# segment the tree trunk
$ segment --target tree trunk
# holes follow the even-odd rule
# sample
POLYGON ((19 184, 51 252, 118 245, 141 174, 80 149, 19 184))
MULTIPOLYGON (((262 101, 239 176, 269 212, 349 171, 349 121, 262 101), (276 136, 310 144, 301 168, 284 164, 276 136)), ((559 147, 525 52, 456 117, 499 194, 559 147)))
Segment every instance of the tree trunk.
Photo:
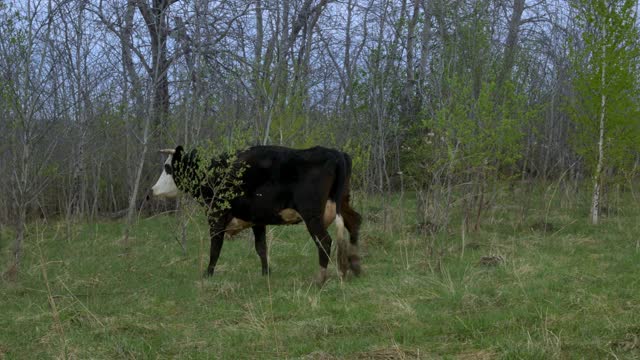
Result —
POLYGON ((149 132, 150 122, 150 116, 146 116, 145 121, 142 143, 142 150, 136 173, 136 176, 133 189, 130 196, 127 214, 127 220, 124 231, 123 240, 123 244, 127 249, 129 245, 129 240, 130 230, 136 210, 136 206, 142 174, 148 149, 149 132))
POLYGON ((431 16, 429 7, 428 0, 421 0, 424 17, 424 22, 422 31, 421 36, 421 50, 419 72, 418 76, 420 91, 422 91, 422 87, 424 87, 426 79, 428 66, 428 54, 429 56, 428 48, 431 36, 431 16))
POLYGON ((169 89, 168 72, 170 64, 168 57, 167 43, 169 31, 167 21, 167 11, 172 2, 168 0, 153 0, 153 6, 150 8, 148 4, 143 0, 138 0, 136 4, 144 20, 148 30, 151 46, 152 64, 149 75, 152 80, 153 92, 153 100, 152 105, 154 120, 154 127, 164 125, 169 113, 170 98, 169 97, 169 89))
POLYGON ((263 17, 262 0, 256 0, 255 8, 256 18, 256 44, 254 50, 253 77, 255 115, 254 138, 258 139, 260 134, 260 130, 263 126, 263 112, 265 100, 264 99, 263 81, 264 81, 262 69, 262 55, 264 39, 263 17))
MULTIPOLYGON (((87 141, 87 133, 89 105, 87 90, 82 81, 86 79, 86 67, 82 66, 85 64, 87 54, 82 51, 83 45, 83 34, 85 4, 80 2, 78 12, 77 23, 75 27, 75 49, 73 49, 75 54, 75 65, 72 70, 74 74, 76 89, 74 96, 74 100, 76 107, 76 125, 78 133, 75 152, 73 159, 74 163, 70 212, 71 217, 77 217, 85 215, 87 202, 86 167, 85 161, 87 141)), ((72 48, 67 47, 71 59, 72 48)))
POLYGON ((402 98, 402 116, 403 120, 411 122, 415 119, 416 113, 414 103, 416 83, 414 65, 414 52, 416 33, 416 27, 420 10, 420 6, 421 0, 413 0, 413 12, 408 24, 406 50, 406 72, 407 78, 402 98))
POLYGON ((505 47, 504 52, 502 69, 498 75, 497 84, 497 89, 496 93, 499 98, 502 98, 502 88, 504 84, 510 77, 514 65, 519 33, 519 29, 523 12, 525 7, 525 0, 514 0, 505 47))
MULTIPOLYGON (((605 113, 607 97, 605 93, 606 77, 606 45, 603 45, 602 50, 603 54, 601 74, 601 106, 599 120, 598 156, 596 168, 594 176, 594 182, 591 209, 591 220, 592 224, 597 225, 599 222, 599 214, 601 194, 602 173, 604 156, 604 135, 605 119, 606 111, 605 113)), ((606 25, 605 23, 604 35, 606 38, 606 25)))

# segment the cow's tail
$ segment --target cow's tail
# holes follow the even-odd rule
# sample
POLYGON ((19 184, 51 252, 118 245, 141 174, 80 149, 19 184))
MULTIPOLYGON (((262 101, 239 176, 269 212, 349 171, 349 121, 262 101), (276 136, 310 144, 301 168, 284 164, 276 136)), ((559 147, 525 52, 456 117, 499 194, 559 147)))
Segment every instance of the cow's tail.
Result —
POLYGON ((347 240, 345 237, 345 226, 342 214, 342 200, 345 195, 346 188, 350 173, 351 162, 347 154, 339 153, 336 171, 336 177, 334 182, 335 190, 333 193, 336 210, 335 222, 337 231, 337 258, 339 267, 342 274, 344 276, 349 268, 348 253, 348 245, 347 240))

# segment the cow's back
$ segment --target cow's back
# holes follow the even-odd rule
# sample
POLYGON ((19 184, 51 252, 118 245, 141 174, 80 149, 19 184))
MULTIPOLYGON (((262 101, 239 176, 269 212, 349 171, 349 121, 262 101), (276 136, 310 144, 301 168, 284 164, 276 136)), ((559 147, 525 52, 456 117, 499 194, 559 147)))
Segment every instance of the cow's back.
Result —
POLYGON ((343 154, 336 150, 320 147, 299 150, 276 146, 257 146, 248 149, 238 154, 238 159, 247 165, 242 178, 242 194, 232 204, 232 212, 234 216, 256 223, 277 224, 281 222, 282 211, 286 209, 302 210, 311 207, 320 206, 322 200, 326 201, 334 190, 333 185, 337 167, 343 154))

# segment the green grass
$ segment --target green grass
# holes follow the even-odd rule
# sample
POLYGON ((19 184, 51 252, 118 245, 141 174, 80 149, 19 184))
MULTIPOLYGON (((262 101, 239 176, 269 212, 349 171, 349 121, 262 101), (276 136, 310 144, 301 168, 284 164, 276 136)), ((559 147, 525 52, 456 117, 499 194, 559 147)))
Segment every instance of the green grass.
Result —
MULTIPOLYGON (((31 226, 21 271, 16 282, 0 282, 0 359, 71 358, 86 359, 145 358, 273 358, 329 359, 334 358, 568 359, 577 358, 640 358, 640 253, 637 247, 640 211, 631 200, 621 202, 616 215, 604 218, 600 227, 587 224, 587 201, 581 198, 564 208, 562 196, 543 189, 524 199, 510 193, 502 193, 495 208, 486 214, 480 232, 462 234, 459 217, 453 216, 451 231, 432 238, 416 232, 413 197, 386 199, 356 197, 356 208, 366 217, 362 232, 363 276, 340 281, 334 270, 326 286, 319 288, 311 282, 317 270, 317 251, 303 226, 269 227, 271 277, 262 277, 249 230, 226 242, 213 279, 200 278, 208 259, 208 233, 203 216, 196 216, 189 224, 186 256, 176 241, 178 232, 177 218, 167 215, 139 220, 132 233, 130 250, 125 252, 120 241, 123 223, 103 222, 71 226, 61 223, 31 226), (543 220, 554 226, 548 234, 530 228, 543 220), (484 256, 495 256, 496 266, 482 264, 484 256), (520 221, 523 200, 529 205, 525 221, 520 221)), ((1 244, 4 259, 9 259, 9 237, 6 233, 1 244)))

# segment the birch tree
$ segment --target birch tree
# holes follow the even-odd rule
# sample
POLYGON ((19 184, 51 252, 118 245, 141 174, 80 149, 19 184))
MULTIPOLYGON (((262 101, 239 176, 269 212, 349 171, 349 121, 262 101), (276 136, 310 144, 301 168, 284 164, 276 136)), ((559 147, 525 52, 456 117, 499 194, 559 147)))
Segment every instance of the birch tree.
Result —
POLYGON ((640 48, 638 44, 638 30, 635 25, 636 16, 635 11, 636 2, 631 0, 601 0, 593 1, 579 0, 572 4, 578 11, 578 23, 583 29, 580 42, 574 41, 575 48, 573 53, 574 69, 576 74, 575 83, 576 96, 573 102, 573 117, 581 130, 577 144, 578 149, 585 157, 592 170, 593 187, 590 211, 590 219, 593 224, 598 224, 606 173, 605 169, 624 171, 632 165, 633 157, 628 154, 639 149, 640 131, 637 125, 638 114, 638 77, 640 73, 637 65, 640 58, 640 48))

